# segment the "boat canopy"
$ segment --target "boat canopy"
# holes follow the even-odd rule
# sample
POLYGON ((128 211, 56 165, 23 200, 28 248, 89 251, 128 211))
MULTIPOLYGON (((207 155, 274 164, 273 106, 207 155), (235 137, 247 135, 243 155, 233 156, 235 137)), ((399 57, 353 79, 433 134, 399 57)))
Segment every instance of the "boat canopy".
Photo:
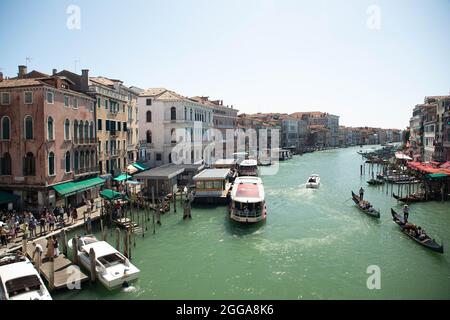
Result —
POLYGON ((230 169, 206 169, 201 172, 193 177, 194 182, 195 181, 204 180, 224 180, 228 177, 230 173, 230 169))

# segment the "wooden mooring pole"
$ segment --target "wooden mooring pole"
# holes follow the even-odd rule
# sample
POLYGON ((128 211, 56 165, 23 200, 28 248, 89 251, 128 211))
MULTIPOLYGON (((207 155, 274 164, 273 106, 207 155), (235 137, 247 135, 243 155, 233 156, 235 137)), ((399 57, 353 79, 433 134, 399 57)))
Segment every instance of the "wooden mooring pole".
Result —
POLYGON ((90 278, 91 282, 95 282, 96 278, 96 259, 95 252, 93 248, 90 248, 89 254, 90 264, 90 278))
POLYGON ((64 255, 67 256, 67 238, 67 231, 68 230, 64 229, 60 232, 60 237, 62 244, 62 250, 64 255))
MULTIPOLYGON (((49 290, 52 291, 55 289, 54 284, 54 257, 51 257, 50 260, 49 281, 49 290)), ((53 246, 53 244, 49 244, 52 246, 53 246)))
POLYGON ((115 231, 116 235, 116 250, 120 252, 120 234, 121 232, 119 228, 117 227, 115 231))
POLYGON ((79 265, 78 249, 77 248, 78 241, 76 235, 72 240, 72 256, 73 262, 75 265, 79 265))

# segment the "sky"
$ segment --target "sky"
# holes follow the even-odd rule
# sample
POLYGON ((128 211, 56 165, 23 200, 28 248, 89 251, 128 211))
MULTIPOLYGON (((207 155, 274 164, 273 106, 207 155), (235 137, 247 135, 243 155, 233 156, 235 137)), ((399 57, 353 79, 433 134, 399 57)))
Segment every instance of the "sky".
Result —
POLYGON ((324 111, 340 116, 340 124, 348 126, 370 126, 388 128, 406 128, 414 105, 423 102, 425 96, 450 94, 450 0, 339 0, 145 0, 139 1, 89 0, 0 0, 0 70, 7 77, 17 76, 17 65, 28 64, 28 70, 38 70, 50 74, 52 69, 78 71, 89 69, 90 75, 121 79, 125 85, 144 88, 163 87, 186 96, 202 95, 223 100, 225 105, 232 105, 242 113, 271 112, 324 111))

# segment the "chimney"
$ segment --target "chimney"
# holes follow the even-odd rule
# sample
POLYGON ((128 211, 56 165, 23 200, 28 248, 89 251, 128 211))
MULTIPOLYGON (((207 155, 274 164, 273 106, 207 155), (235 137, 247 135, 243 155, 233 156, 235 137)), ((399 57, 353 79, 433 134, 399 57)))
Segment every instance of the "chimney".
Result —
POLYGON ((57 71, 57 69, 53 69, 52 72, 53 75, 56 75, 57 71))
POLYGON ((87 92, 88 90, 89 84, 89 70, 87 69, 83 69, 82 72, 81 79, 80 90, 83 92, 87 92))
POLYGON ((3 74, 4 73, 0 72, 0 82, 2 82, 4 78, 3 79, 3 74))
POLYGON ((223 100, 220 100, 220 105, 223 106, 223 100))
POLYGON ((23 65, 19 65, 18 68, 18 77, 20 78, 24 76, 27 72, 27 66, 23 65))

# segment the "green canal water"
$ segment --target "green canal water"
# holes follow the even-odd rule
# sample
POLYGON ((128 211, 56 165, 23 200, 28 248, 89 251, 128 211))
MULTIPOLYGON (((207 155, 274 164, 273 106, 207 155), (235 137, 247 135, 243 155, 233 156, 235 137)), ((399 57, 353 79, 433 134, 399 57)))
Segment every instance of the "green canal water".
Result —
POLYGON ((365 183, 367 177, 360 178, 359 168, 362 158, 355 153, 360 148, 349 148, 310 153, 281 163, 277 175, 263 177, 265 188, 268 214, 266 223, 256 226, 242 226, 228 220, 227 207, 194 208, 192 220, 183 222, 180 211, 162 216, 162 225, 152 235, 151 224, 145 238, 137 238, 132 261, 141 271, 140 278, 128 293, 122 290, 108 291, 99 284, 83 284, 83 289, 56 293, 54 299, 420 299, 450 299, 450 204, 435 202, 411 205, 410 220, 424 227, 428 233, 447 244, 446 252, 442 255, 431 252, 418 245, 401 233, 390 217, 390 208, 402 208, 382 187, 370 187, 365 183), (362 184, 366 189, 365 197, 381 212, 380 222, 361 213, 350 200, 350 190, 357 191, 362 184), (366 283, 368 277, 367 268, 376 264, 381 270, 381 290, 368 290, 366 283), (310 173, 320 173, 322 186, 317 190, 305 189, 305 182, 310 173))

